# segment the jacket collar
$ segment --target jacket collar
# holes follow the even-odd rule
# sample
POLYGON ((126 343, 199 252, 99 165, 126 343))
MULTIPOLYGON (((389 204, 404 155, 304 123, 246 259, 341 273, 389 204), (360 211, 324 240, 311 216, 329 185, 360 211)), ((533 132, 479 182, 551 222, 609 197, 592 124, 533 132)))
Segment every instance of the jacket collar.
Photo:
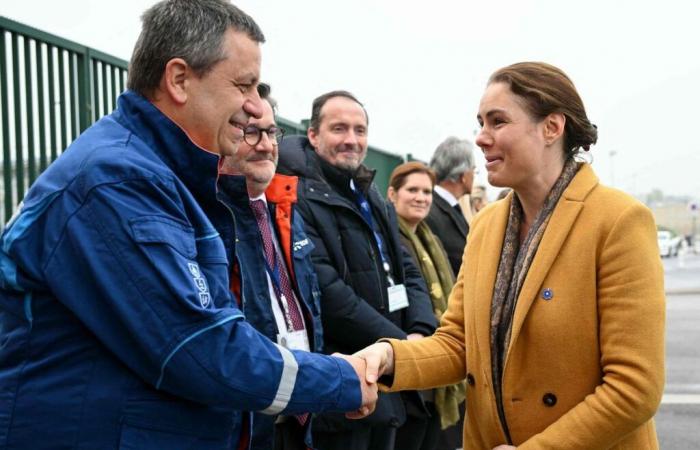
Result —
POLYGON ((216 185, 219 156, 196 145, 189 137, 184 130, 159 110, 149 100, 133 91, 129 90, 118 97, 118 107, 113 116, 115 120, 119 122, 146 143, 153 153, 169 167, 187 187, 192 193, 201 198, 214 198, 216 191, 216 185))
POLYGON ((356 188, 357 188, 366 196, 367 196, 377 170, 370 169, 364 165, 360 165, 357 170, 353 172, 333 166, 316 154, 324 177, 332 188, 352 198, 352 192, 350 186, 350 180, 352 179, 356 188))
MULTIPOLYGON (((267 202, 277 204, 292 204, 297 203, 297 191, 298 177, 279 174, 275 174, 265 191, 265 197, 267 202)), ((219 179, 220 192, 225 193, 232 202, 237 203, 246 203, 249 199, 245 176, 238 174, 222 173, 219 179)))
MULTIPOLYGON (((587 196, 598 184, 598 179, 589 165, 584 163, 562 195, 553 212, 524 282, 516 304, 512 326, 511 338, 506 363, 510 355, 510 349, 514 348, 524 321, 543 281, 556 259, 562 246, 575 223, 587 196)), ((510 200, 496 202, 488 205, 480 215, 484 219, 488 218, 478 255, 486 255, 477 264, 475 297, 478 299, 474 316, 478 348, 486 356, 489 368, 491 364, 490 349, 490 312, 494 286, 509 214, 510 200)))

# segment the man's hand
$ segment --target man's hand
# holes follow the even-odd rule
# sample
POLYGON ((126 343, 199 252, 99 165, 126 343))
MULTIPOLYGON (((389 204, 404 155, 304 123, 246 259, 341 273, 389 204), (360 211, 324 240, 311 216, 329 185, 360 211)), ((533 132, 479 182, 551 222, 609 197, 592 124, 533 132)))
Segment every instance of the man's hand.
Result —
POLYGON ((407 335, 406 339, 409 340, 415 340, 424 339, 422 338, 426 337, 419 333, 411 333, 407 335))
POLYGON ((375 383, 380 376, 393 374, 394 370, 394 356, 392 346, 386 342, 380 342, 371 345, 362 350, 356 352, 353 356, 359 357, 366 361, 366 380, 370 383, 375 383))
POLYGON ((355 356, 351 356, 335 353, 333 356, 344 359, 351 364, 357 375, 360 382, 362 397, 362 403, 360 408, 355 411, 346 413, 346 417, 350 419, 360 419, 369 415, 374 411, 378 397, 378 388, 376 382, 368 382, 366 378, 367 366, 364 360, 355 356))

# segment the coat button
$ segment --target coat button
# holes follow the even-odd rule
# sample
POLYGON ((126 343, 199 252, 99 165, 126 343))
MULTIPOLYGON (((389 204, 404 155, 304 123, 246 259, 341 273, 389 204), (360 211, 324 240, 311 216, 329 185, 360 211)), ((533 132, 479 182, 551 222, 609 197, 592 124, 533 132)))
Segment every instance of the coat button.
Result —
POLYGON ((553 297, 553 292, 551 289, 547 288, 546 288, 542 291, 541 295, 542 299, 547 300, 547 301, 552 299, 553 297))
POLYGON ((547 393, 543 396, 542 400, 546 407, 551 407, 555 406, 557 402, 557 397, 553 394, 551 393, 547 393))
POLYGON ((467 376, 467 382, 470 386, 474 386, 475 385, 475 381, 474 376, 470 373, 468 373, 467 376))
POLYGON ((311 192, 314 192, 314 188, 309 188, 310 193, 311 192))
POLYGON ((392 417, 389 422, 390 427, 397 428, 398 428, 399 424, 399 419, 395 417, 392 417))

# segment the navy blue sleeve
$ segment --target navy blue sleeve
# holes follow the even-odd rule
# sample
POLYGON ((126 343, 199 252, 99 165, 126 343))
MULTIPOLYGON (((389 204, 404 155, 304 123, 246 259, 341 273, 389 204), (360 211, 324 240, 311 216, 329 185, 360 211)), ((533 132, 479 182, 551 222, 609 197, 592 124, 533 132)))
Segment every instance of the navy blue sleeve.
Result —
POLYGON ((173 185, 141 179, 94 187, 81 199, 64 193, 51 210, 57 215, 54 245, 47 253, 43 268, 45 278, 50 289, 110 351, 139 376, 155 387, 194 401, 236 409, 280 413, 317 412, 325 410, 353 410, 359 407, 361 396, 357 377, 349 364, 336 358, 286 350, 255 331, 244 319, 229 290, 228 266, 223 245, 217 234, 200 211, 195 224, 192 211, 185 212, 177 197, 184 194, 173 185), (59 217, 69 209, 73 211, 61 227, 59 217))

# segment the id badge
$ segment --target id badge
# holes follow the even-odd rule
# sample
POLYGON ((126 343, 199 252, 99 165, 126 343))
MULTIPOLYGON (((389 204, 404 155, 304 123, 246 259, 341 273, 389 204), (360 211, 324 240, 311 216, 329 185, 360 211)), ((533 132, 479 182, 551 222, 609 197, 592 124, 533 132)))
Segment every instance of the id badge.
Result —
POLYGON ((406 289, 402 283, 397 285, 391 286, 388 287, 388 294, 389 312, 392 312, 408 307, 409 305, 406 289))
POLYGON ((296 331, 290 332, 284 335, 277 335, 278 344, 288 349, 293 350, 299 350, 310 351, 308 336, 305 330, 296 331))

